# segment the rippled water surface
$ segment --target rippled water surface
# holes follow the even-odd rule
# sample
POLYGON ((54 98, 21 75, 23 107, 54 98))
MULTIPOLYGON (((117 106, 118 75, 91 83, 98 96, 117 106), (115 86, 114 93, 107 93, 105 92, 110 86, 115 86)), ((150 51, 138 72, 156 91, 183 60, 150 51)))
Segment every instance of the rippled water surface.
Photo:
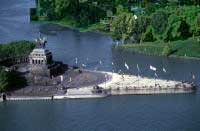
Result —
MULTIPOLYGON (((36 101, 12 102, 0 103, 0 131, 11 131, 15 130, 24 131, 49 130, 47 131, 82 130, 98 130, 102 131, 123 130, 160 130, 200 130, 200 95, 198 89, 197 92, 193 94, 171 95, 141 96, 123 96, 111 97, 103 99, 81 100, 53 101, 36 101)), ((113 42, 110 37, 96 33, 81 33, 77 31, 49 24, 32 22, 29 21, 29 8, 34 6, 34 0, 0 0, 0 43, 5 43, 14 40, 19 40, 23 39, 30 40, 34 40, 40 32, 48 38, 48 43, 47 48, 53 52, 54 58, 56 60, 60 60, 66 63, 73 64, 75 63, 75 57, 78 57, 78 65, 86 64, 88 69, 100 68, 98 70, 110 71, 114 70, 115 71, 121 70, 126 73, 137 74, 136 64, 138 64, 141 70, 140 74, 149 77, 154 77, 153 73, 149 69, 149 64, 156 66, 158 69, 158 76, 161 78, 176 80, 190 80, 193 73, 196 77, 195 83, 199 85, 200 81, 200 61, 194 60, 187 60, 172 58, 155 57, 121 52, 112 51, 111 47, 113 42), (124 63, 125 61, 130 67, 129 71, 125 70, 124 63), (162 67, 166 67, 167 73, 162 73, 162 67), (103 65, 99 64, 100 59, 103 63, 103 65), (110 62, 115 62, 113 67, 110 62)))

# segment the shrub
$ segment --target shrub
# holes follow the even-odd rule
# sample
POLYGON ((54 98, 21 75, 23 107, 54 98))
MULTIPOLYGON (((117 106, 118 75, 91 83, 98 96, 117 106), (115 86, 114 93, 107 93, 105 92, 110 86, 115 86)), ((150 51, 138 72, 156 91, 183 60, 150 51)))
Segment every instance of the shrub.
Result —
POLYGON ((172 53, 172 49, 170 48, 169 44, 166 44, 164 48, 163 49, 162 55, 167 56, 168 56, 172 53))
POLYGON ((162 33, 163 35, 166 30, 168 23, 168 13, 165 12, 167 11, 158 11, 156 12, 152 15, 151 24, 153 28, 154 33, 158 36, 158 39, 162 39, 162 33))
POLYGON ((9 83, 8 82, 8 73, 6 72, 2 69, 0 69, 0 92, 3 92, 7 90, 8 88, 9 83))
POLYGON ((0 59, 3 59, 7 57, 11 57, 22 56, 29 54, 33 49, 35 46, 36 45, 32 42, 28 41, 15 41, 11 42, 7 44, 1 44, 0 47, 0 59))
POLYGON ((38 19, 37 12, 36 8, 31 8, 30 11, 30 20, 35 21, 39 20, 38 19))
POLYGON ((153 29, 150 25, 147 29, 147 30, 142 36, 141 40, 144 42, 154 42, 156 39, 153 33, 153 29))
POLYGON ((187 39, 187 38, 192 36, 192 33, 190 33, 190 25, 186 22, 185 18, 178 16, 175 14, 174 14, 170 16, 168 20, 168 26, 165 33, 163 37, 165 41, 171 41, 181 39, 187 39))
POLYGON ((26 79, 23 77, 18 73, 13 71, 11 72, 7 72, 3 69, 0 69, 0 92, 3 92, 8 91, 13 89, 22 87, 26 85, 26 79))
POLYGON ((143 16, 139 16, 135 23, 133 29, 134 27, 134 39, 138 42, 141 40, 142 34, 146 32, 147 28, 150 24, 151 19, 149 18, 151 17, 143 16))

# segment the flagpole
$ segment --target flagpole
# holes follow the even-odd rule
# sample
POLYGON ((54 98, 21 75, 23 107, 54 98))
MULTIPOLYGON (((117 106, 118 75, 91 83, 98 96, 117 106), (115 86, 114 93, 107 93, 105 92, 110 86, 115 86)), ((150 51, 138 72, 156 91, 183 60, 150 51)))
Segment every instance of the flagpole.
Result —
POLYGON ((154 75, 155 81, 155 88, 156 86, 156 76, 157 78, 156 69, 157 71, 156 67, 155 67, 151 65, 150 66, 150 70, 154 71, 154 73, 155 77, 154 75))
POLYGON ((155 88, 156 86, 156 75, 154 73, 155 77, 155 88))
POLYGON ((139 72, 138 74, 138 89, 139 87, 139 72))
POLYGON ((156 78, 159 76, 156 74, 156 70, 154 76, 155 74, 155 88, 157 86, 156 83, 156 78))
POLYGON ((138 89, 139 87, 139 83, 140 79, 139 76, 140 76, 139 71, 139 67, 137 63, 137 65, 138 77, 138 89))
POLYGON ((106 87, 107 75, 105 73, 105 90, 106 88, 106 87))

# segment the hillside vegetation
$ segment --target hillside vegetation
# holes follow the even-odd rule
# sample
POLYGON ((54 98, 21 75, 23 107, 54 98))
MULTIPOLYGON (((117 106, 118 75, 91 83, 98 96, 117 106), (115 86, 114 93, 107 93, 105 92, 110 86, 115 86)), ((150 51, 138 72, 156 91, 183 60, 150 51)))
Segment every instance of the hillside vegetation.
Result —
MULTIPOLYGON (((114 39, 122 41, 124 45, 119 48, 141 48, 141 50, 147 50, 147 46, 151 45, 156 46, 155 50, 149 51, 149 54, 157 54, 156 48, 160 49, 162 53, 157 53, 160 55, 168 55, 171 53, 164 53, 168 50, 174 51, 175 43, 179 44, 182 43, 191 42, 191 39, 197 38, 198 39, 200 35, 200 0, 38 0, 37 8, 36 13, 36 20, 44 20, 70 27, 77 28, 83 31, 98 30, 110 34, 114 39), (161 50, 165 46, 165 51, 161 50)), ((195 43, 195 47, 199 49, 198 41, 192 40, 193 46, 195 43)), ((191 53, 193 54, 193 48, 189 48, 191 53)), ((190 53, 182 52, 181 54, 190 54, 190 53)), ((184 46, 188 47, 184 44, 182 45, 184 46)))
POLYGON ((13 71, 9 71, 5 69, 7 68, 6 66, 7 64, 3 62, 6 60, 6 59, 16 57, 21 57, 27 55, 32 51, 35 46, 36 45, 32 42, 28 41, 15 41, 5 44, 0 44, 0 92, 3 92, 11 90, 18 88, 20 88, 26 85, 26 79, 17 72, 13 71))

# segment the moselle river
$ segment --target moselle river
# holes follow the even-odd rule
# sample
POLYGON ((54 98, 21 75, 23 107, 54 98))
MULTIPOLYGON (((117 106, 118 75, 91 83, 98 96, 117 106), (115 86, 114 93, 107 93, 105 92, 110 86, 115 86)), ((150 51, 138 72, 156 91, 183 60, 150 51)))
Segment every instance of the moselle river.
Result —
MULTIPOLYGON (((200 95, 198 90, 195 94, 169 95, 143 96, 123 96, 111 97, 103 99, 81 100, 53 101, 36 101, 12 102, 0 103, 0 131, 9 130, 11 131, 16 130, 24 131, 31 130, 47 130, 51 131, 60 130, 109 130, 107 131, 115 130, 200 130, 200 95)), ((113 42, 111 38, 107 36, 92 32, 86 33, 81 33, 76 30, 65 28, 50 24, 33 22, 29 22, 29 8, 34 7, 34 0, 0 0, 0 43, 5 43, 10 41, 23 39, 28 40, 33 40, 39 36, 39 32, 48 39, 47 48, 52 51, 55 60, 59 60, 72 65, 75 64, 75 59, 77 56, 79 65, 86 64, 88 69, 93 69, 97 68, 104 71, 117 71, 121 70, 128 74, 137 74, 137 69, 136 65, 138 64, 140 68, 140 75, 151 77, 154 77, 154 73, 148 69, 150 64, 158 68, 157 74, 161 78, 176 80, 186 80, 190 81, 193 73, 196 77, 195 83, 200 85, 200 61, 196 60, 190 60, 140 55, 138 54, 115 51, 111 49, 113 42), (128 64, 131 70, 125 70, 124 61, 128 64), (167 74, 162 71, 163 66, 167 70, 167 74), (98 61, 103 61, 101 66, 98 61), (111 64, 113 61, 114 65, 111 64)))

